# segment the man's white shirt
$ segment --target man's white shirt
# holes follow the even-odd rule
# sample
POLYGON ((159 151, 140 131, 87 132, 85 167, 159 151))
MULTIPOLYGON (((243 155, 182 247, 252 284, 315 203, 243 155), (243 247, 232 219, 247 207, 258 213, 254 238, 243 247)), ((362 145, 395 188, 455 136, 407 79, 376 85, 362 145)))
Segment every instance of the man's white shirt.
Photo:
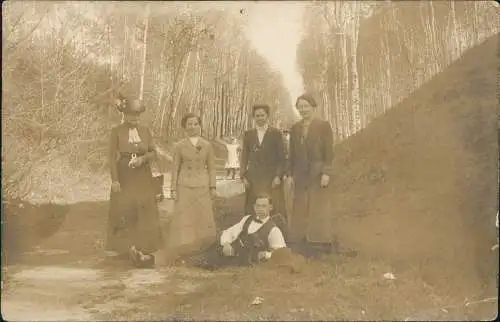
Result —
POLYGON ((199 137, 197 136, 195 137, 190 137, 189 139, 194 147, 195 146, 196 146, 199 140, 199 137))
POLYGON ((262 144, 263 139, 266 132, 268 128, 268 126, 267 124, 261 127, 259 126, 256 126, 257 134, 259 142, 259 144, 262 144))

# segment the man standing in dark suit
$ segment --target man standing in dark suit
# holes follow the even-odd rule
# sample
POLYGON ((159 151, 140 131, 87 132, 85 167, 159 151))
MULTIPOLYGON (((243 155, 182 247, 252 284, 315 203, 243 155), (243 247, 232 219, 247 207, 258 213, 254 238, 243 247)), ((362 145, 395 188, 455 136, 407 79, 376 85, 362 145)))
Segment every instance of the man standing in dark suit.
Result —
POLYGON ((275 211, 286 217, 284 204, 283 191, 281 184, 285 163, 285 154, 283 137, 280 131, 273 127, 269 126, 269 121, 270 107, 266 104, 253 105, 252 115, 255 121, 256 127, 245 132, 243 140, 241 155, 240 176, 245 185, 246 196, 245 213, 253 213, 253 207, 257 194, 262 193, 270 193, 275 201, 275 211))

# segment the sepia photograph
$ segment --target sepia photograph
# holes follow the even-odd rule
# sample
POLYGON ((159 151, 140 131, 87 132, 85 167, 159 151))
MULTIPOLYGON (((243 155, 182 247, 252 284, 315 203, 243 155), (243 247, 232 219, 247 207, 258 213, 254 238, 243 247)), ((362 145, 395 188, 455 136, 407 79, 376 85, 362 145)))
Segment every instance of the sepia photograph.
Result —
POLYGON ((2 100, 1 319, 9 321, 480 321, 498 319, 499 275, 499 130, 500 6, 498 1, 377 0, 229 1, 34 1, 12 0, 2 2, 2 100))

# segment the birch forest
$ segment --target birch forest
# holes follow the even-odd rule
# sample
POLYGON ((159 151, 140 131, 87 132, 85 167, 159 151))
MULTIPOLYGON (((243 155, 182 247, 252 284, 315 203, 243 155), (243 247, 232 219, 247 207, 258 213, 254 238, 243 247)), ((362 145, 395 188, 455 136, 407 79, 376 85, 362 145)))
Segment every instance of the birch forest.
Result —
MULTIPOLYGON (((225 10, 222 5, 203 5, 197 2, 37 2, 14 1, 3 5, 2 62, 2 163, 5 192, 30 190, 18 186, 29 177, 34 167, 43 164, 50 168, 51 160, 63 156, 72 167, 88 166, 94 172, 105 173, 107 169, 106 154, 109 131, 122 119, 113 103, 119 92, 142 99, 147 109, 141 121, 148 125, 159 144, 166 149, 182 135, 180 120, 187 111, 201 115, 203 136, 212 139, 240 135, 252 125, 251 106, 257 102, 272 105, 271 123, 279 125, 295 101, 283 84, 282 73, 271 66, 245 35, 246 14, 243 9, 225 10)), ((499 31, 498 5, 491 1, 326 1, 303 2, 302 39, 297 49, 297 63, 305 90, 313 93, 320 103, 322 116, 332 122, 336 143, 362 129, 372 120, 396 104, 471 48, 499 31)))
POLYGON ((306 9, 304 20, 305 35, 298 50, 299 64, 306 89, 316 94, 323 108, 322 115, 332 123, 337 143, 364 128, 370 121, 401 101, 411 93, 462 55, 464 51, 479 44, 487 38, 499 32, 498 4, 492 1, 384 1, 377 2, 360 1, 332 1, 328 2, 312 2, 306 9))
POLYGON ((3 9, 3 73, 2 144, 4 187, 15 186, 27 176, 33 166, 47 162, 56 155, 65 155, 73 165, 89 164, 94 171, 107 171, 106 154, 109 130, 122 119, 113 103, 118 93, 142 98, 147 110, 142 117, 142 122, 148 125, 161 146, 167 146, 181 135, 180 120, 187 111, 201 115, 203 136, 211 138, 239 135, 251 125, 250 110, 254 102, 265 102, 273 106, 290 105, 288 94, 281 85, 280 74, 272 70, 250 45, 243 33, 245 15, 207 6, 196 9, 187 3, 137 2, 8 2, 3 9))

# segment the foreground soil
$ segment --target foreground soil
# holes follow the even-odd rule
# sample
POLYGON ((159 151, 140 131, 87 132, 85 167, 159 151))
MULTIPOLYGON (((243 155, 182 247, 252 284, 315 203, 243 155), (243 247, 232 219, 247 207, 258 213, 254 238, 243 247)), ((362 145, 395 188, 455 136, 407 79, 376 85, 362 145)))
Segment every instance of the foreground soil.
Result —
MULTIPOLYGON (((62 207, 32 208, 25 204, 22 217, 3 226, 12 238, 3 241, 3 264, 2 315, 8 320, 108 320, 457 320, 492 320, 497 314, 498 252, 490 249, 496 241, 494 222, 497 209, 498 162, 496 100, 497 38, 491 38, 464 56, 406 100, 357 134, 336 147, 335 170, 331 191, 335 202, 331 213, 337 220, 332 230, 338 235, 340 244, 357 251, 357 257, 333 255, 296 262, 293 272, 288 266, 267 265, 251 268, 226 269, 212 272, 185 266, 135 271, 124 262, 106 260, 102 250, 107 218, 107 203, 87 202, 62 207), (256 296, 262 298, 261 304, 251 305, 256 296)), ((217 200, 218 227, 226 226, 236 220, 243 201, 241 196, 217 200)))
MULTIPOLYGON (((6 320, 219 320, 344 320, 421 319, 492 319, 496 314, 495 290, 479 290, 468 294, 456 292, 452 289, 438 287, 425 277, 417 267, 395 267, 382 258, 360 256, 351 258, 335 255, 300 262, 294 273, 285 267, 267 265, 251 268, 226 269, 212 272, 184 266, 146 270, 133 269, 124 261, 106 259, 102 251, 102 241, 105 234, 107 203, 81 203, 71 207, 58 231, 28 251, 23 252, 12 264, 3 267, 2 314, 6 320), (250 305, 257 295, 264 301, 258 305, 250 305), (393 273, 394 279, 383 277, 387 273, 393 273)), ((243 198, 239 196, 223 203, 222 210, 229 221, 243 198)))

